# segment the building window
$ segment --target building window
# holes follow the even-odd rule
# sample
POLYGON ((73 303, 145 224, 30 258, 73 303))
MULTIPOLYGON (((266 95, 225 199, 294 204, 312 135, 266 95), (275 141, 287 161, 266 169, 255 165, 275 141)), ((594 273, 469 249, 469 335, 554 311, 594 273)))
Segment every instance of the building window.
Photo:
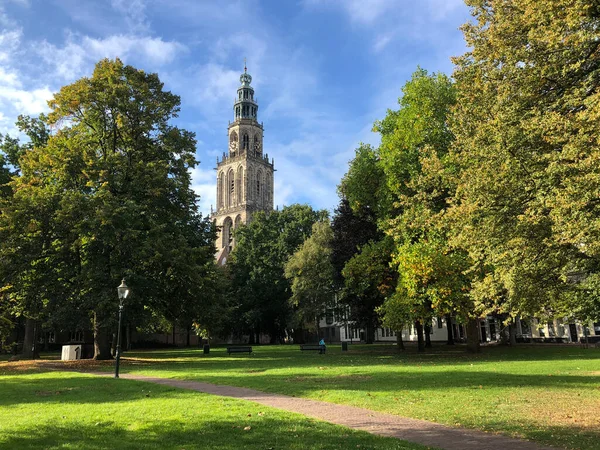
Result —
POLYGON ((326 320, 326 324, 329 325, 333 324, 333 319, 334 321, 333 314, 333 313, 331 309, 328 309, 326 312, 326 317, 325 315, 326 320))
POLYGON ((74 332, 70 332, 70 341, 73 342, 83 342, 84 338, 83 337, 83 332, 81 331, 76 331, 74 332))
POLYGON ((596 322, 592 325, 594 326, 594 331, 596 335, 600 335, 600 322, 596 322))
POLYGON ((539 333, 540 337, 545 337, 545 333, 543 328, 539 328, 539 333))

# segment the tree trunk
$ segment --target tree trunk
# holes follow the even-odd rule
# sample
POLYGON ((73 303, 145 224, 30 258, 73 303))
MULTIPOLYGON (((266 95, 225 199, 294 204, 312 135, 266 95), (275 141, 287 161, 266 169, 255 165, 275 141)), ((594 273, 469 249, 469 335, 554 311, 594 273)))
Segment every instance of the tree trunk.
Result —
POLYGON ((425 338, 425 346, 426 348, 430 348, 432 347, 431 340, 431 324, 427 323, 429 324, 425 324, 424 328, 425 338))
POLYGON ((38 325, 35 320, 30 318, 26 318, 25 327, 25 333, 22 354, 22 359, 34 359, 39 358, 39 351, 37 343, 37 333, 38 325))
POLYGON ((400 351, 404 351, 405 349, 405 348, 402 337, 402 329, 398 330, 400 331, 396 331, 397 350, 400 351))
POLYGON ((469 319, 467 323, 467 351, 474 353, 479 353, 481 349, 480 344, 479 328, 478 323, 478 319, 469 319))
POLYGON ((417 335, 418 341, 418 352, 424 352, 425 350, 425 346, 423 334, 423 327, 422 323, 418 320, 416 321, 415 322, 415 327, 417 335))
POLYGON ((366 343, 369 344, 373 344, 375 341, 375 327, 372 322, 368 324, 367 323, 366 332, 366 343))
POLYGON ((110 337, 110 333, 108 329, 100 326, 99 320, 96 312, 94 312, 93 322, 94 340, 94 360, 108 360, 113 359, 111 352, 110 337))
POLYGON ((176 339, 175 328, 175 324, 173 321, 172 326, 172 341, 174 346, 176 346, 176 339))
POLYGON ((509 340, 510 346, 516 346, 517 344, 516 336, 517 332, 516 321, 512 321, 514 322, 509 325, 509 340))
POLYGON ((447 337, 447 345, 454 345, 454 339, 452 325, 452 320, 450 315, 446 315, 446 319, 447 337))
POLYGON ((190 336, 191 328, 189 325, 186 330, 186 347, 188 347, 188 349, 191 345, 190 340, 190 336))

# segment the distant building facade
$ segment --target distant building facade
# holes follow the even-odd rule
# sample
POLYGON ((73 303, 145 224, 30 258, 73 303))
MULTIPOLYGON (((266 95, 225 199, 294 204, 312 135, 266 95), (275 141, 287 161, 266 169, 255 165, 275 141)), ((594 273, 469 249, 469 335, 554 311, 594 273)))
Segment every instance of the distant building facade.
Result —
POLYGON ((269 212, 273 210, 274 185, 274 163, 263 150, 263 124, 258 122, 258 106, 251 83, 252 78, 244 66, 244 72, 240 77, 241 84, 238 89, 233 108, 235 121, 228 123, 228 152, 223 153, 221 160, 217 159, 217 187, 216 210, 211 211, 211 216, 218 229, 216 260, 220 264, 225 264, 230 253, 235 245, 234 230, 242 224, 247 224, 255 212, 262 211, 269 212))

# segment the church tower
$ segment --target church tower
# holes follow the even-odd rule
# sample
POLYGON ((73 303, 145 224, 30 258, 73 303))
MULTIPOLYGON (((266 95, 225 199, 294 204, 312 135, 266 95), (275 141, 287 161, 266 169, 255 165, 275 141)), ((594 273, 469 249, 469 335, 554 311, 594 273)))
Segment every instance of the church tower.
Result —
POLYGON ((233 108, 235 121, 229 123, 228 132, 229 152, 224 152, 221 160, 217 159, 217 194, 216 211, 212 211, 212 218, 219 230, 216 244, 217 250, 216 258, 219 264, 225 264, 228 256, 235 245, 233 237, 233 230, 242 224, 246 224, 251 220, 253 212, 260 211, 269 212, 273 210, 273 161, 269 162, 268 155, 263 153, 263 125, 257 121, 258 105, 254 96, 254 90, 251 86, 252 78, 244 66, 244 72, 240 77, 241 84, 238 89, 233 108))

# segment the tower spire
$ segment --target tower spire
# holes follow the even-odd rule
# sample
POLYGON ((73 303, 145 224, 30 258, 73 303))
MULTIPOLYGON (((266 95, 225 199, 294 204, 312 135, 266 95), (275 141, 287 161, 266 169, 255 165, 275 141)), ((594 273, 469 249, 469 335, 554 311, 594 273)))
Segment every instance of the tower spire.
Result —
POLYGON ((244 59, 244 73, 248 72, 247 71, 246 62, 246 56, 244 59))

